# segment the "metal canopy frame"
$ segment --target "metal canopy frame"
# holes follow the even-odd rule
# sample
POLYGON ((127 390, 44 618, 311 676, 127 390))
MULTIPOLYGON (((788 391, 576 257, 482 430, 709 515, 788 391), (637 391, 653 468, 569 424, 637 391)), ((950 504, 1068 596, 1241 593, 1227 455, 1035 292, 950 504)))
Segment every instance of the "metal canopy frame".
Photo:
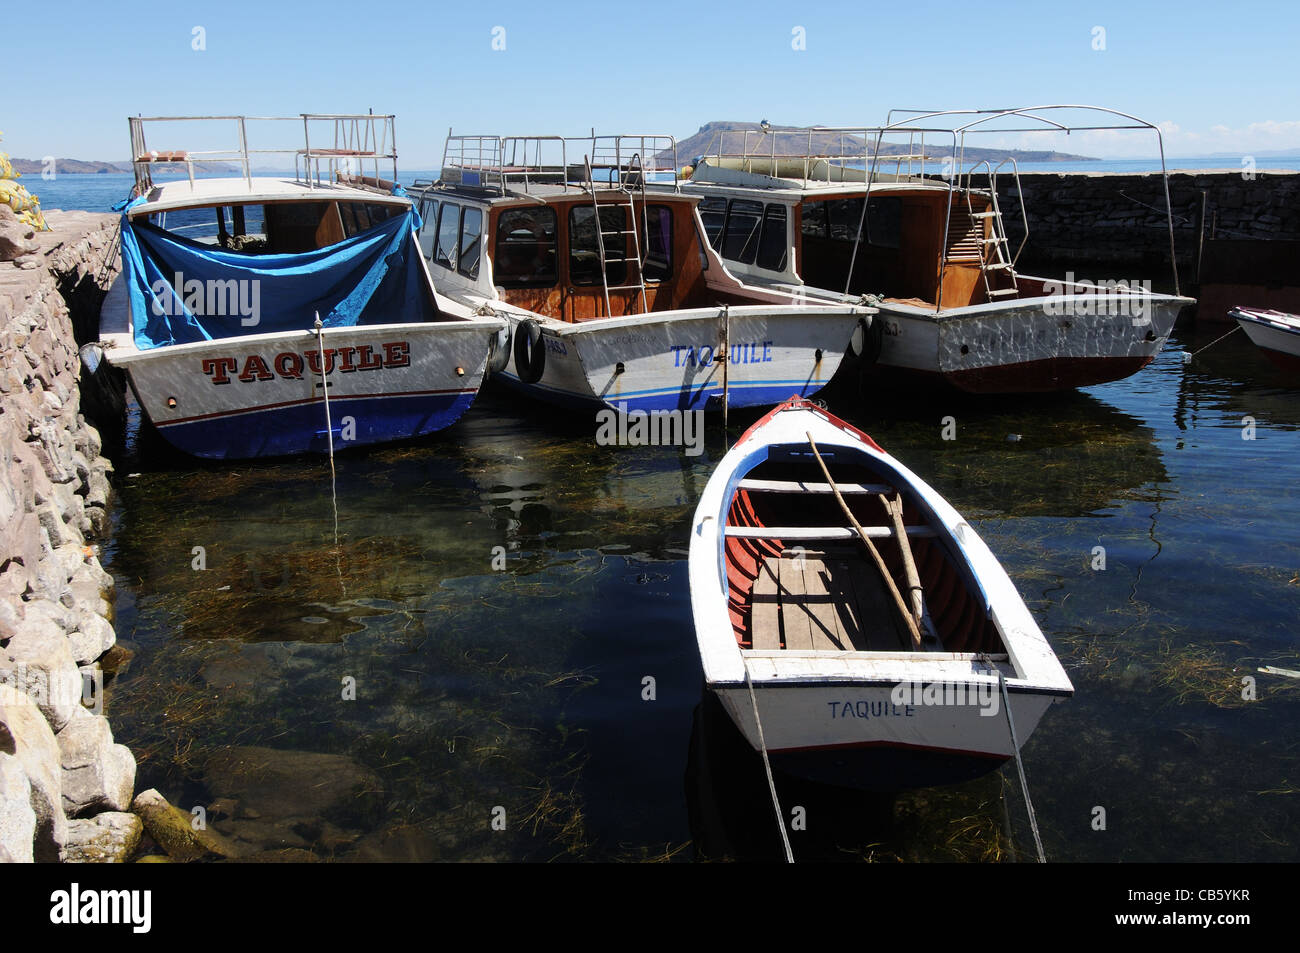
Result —
MULTIPOLYGON (((942 175, 947 181, 950 195, 944 222, 945 236, 951 222, 952 196, 965 178, 964 191, 970 191, 970 179, 980 163, 966 169, 966 136, 1020 133, 1110 131, 1149 131, 1157 136, 1175 294, 1181 294, 1175 250, 1173 217, 1162 131, 1153 123, 1112 108, 1081 104, 1047 104, 1034 106, 991 109, 890 109, 884 126, 816 126, 797 129, 727 130, 716 134, 705 157, 737 160, 741 171, 759 174, 765 164, 769 175, 782 179, 780 163, 802 164, 804 188, 811 182, 849 185, 861 180, 868 193, 877 185, 927 181, 928 176, 942 175), (907 150, 894 155, 880 152, 886 137, 907 137, 907 150), (726 135, 743 134, 741 152, 722 151, 726 135), (778 152, 778 140, 784 137, 807 143, 791 152, 778 152), (814 137, 838 137, 835 149, 814 149, 814 137), (951 154, 954 169, 927 169, 927 164, 943 161, 951 154), (1109 118, 1071 122, 1068 111, 1109 118), (930 146, 943 143, 933 156, 927 152, 927 136, 930 146), (892 176, 881 168, 893 164, 892 176)), ((864 201, 853 254, 854 264, 867 220, 868 201, 864 201)), ((989 190, 995 193, 996 168, 989 167, 989 190)), ((1011 168, 1019 186, 1019 171, 1014 161, 1011 168)), ((940 272, 947 264, 946 243, 940 272)), ((851 263, 845 294, 853 277, 851 263)))
MULTIPOLYGON (((647 177, 671 172, 673 190, 679 190, 677 144, 674 136, 659 134, 627 134, 597 135, 594 129, 588 136, 568 137, 553 135, 456 135, 449 129, 445 144, 439 182, 445 186, 477 188, 505 197, 509 195, 535 196, 541 186, 593 191, 599 186, 625 191, 645 184, 647 177), (608 181, 593 178, 596 171, 608 174, 608 181), (671 154, 671 166, 661 164, 671 154), (568 158, 571 149, 576 159, 568 158)), ((654 184, 669 185, 661 177, 654 184)))
MULTIPOLYGON (((869 193, 880 159, 880 147, 885 135, 907 133, 911 144, 919 137, 921 169, 920 175, 925 176, 925 135, 951 137, 954 172, 948 176, 950 198, 945 216, 945 236, 951 219, 952 193, 961 180, 961 170, 965 165, 966 135, 973 134, 1043 133, 1102 131, 1145 130, 1155 134, 1160 157, 1171 265, 1175 295, 1181 294, 1176 257, 1172 209, 1162 132, 1157 125, 1112 108, 1081 104, 1045 104, 1034 106, 993 109, 931 110, 896 108, 888 112, 885 126, 853 130, 865 136, 875 133, 875 148, 871 150, 871 164, 866 178, 869 193), (1117 121, 1094 124, 1061 122, 1049 114, 1072 111, 1116 117, 1117 121), (1008 118, 1029 123, 1010 127, 989 125, 1008 118)), ((868 202, 864 202, 863 214, 854 248, 855 260, 865 222, 868 202)), ((848 132, 834 127, 813 127, 817 132, 848 132)), ((989 190, 996 195, 995 177, 992 170, 989 175, 989 190)), ((940 290, 947 257, 946 246, 941 268, 940 290)), ((1014 172, 1019 190, 1019 169, 1014 172)), ((971 178, 967 173, 968 192, 971 178)))
POLYGON ((185 164, 190 184, 194 183, 195 162, 238 162, 247 185, 251 188, 251 156, 256 155, 293 155, 295 181, 305 182, 310 187, 326 182, 339 181, 349 173, 341 170, 355 162, 360 173, 371 162, 375 181, 380 182, 380 161, 391 162, 392 182, 397 180, 395 122, 394 114, 317 114, 304 113, 294 116, 179 116, 129 117, 129 122, 136 195, 142 195, 153 187, 151 168, 153 164, 185 164), (236 145, 231 149, 169 151, 161 153, 151 151, 146 144, 145 124, 180 122, 234 122, 236 145), (254 149, 249 147, 248 127, 249 123, 301 123, 301 147, 254 149), (317 143, 312 143, 312 129, 317 129, 317 143), (304 164, 299 172, 299 159, 304 164))

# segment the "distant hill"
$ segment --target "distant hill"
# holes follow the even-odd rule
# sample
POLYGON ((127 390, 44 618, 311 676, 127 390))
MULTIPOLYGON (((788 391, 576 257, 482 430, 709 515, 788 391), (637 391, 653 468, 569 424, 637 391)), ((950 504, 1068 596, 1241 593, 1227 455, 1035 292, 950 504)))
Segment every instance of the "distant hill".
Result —
MULTIPOLYGON (((129 173, 134 172, 131 163, 126 161, 116 162, 56 158, 54 168, 55 174, 92 174, 129 173)), ((11 162, 16 172, 25 175, 40 175, 45 167, 41 160, 12 158, 11 162)), ((198 162, 194 164, 197 171, 208 172, 232 173, 242 171, 238 165, 224 162, 198 162)), ((185 168, 183 164, 169 163, 154 165, 154 172, 184 172, 185 168)))
MULTIPOLYGON (((744 140, 743 131, 758 132, 761 128, 760 123, 715 121, 707 123, 691 136, 677 142, 678 162, 686 165, 697 156, 713 151, 740 151, 744 140)), ((1100 161, 1096 158, 1044 150, 1007 150, 973 147, 968 145, 964 153, 967 160, 998 159, 1011 156, 1019 162, 1100 161)), ((813 133, 811 146, 815 152, 824 153, 845 150, 857 151, 863 147, 861 137, 827 133, 813 133)), ((804 137, 784 136, 777 137, 777 155, 800 154, 808 148, 807 127, 770 125, 769 130, 776 132, 802 132, 804 137)), ((906 144, 882 142, 881 155, 905 154, 909 149, 906 144)), ((936 155, 945 154, 944 145, 938 143, 926 149, 936 155)), ((755 146, 756 137, 749 136, 750 148, 755 146)), ((672 157, 660 155, 661 161, 672 157)), ((769 143, 766 151, 772 151, 769 143)))
MULTIPOLYGON (((98 174, 131 172, 130 163, 118 162, 91 161, 63 158, 56 158, 54 168, 55 174, 98 174)), ((26 175, 31 174, 39 175, 45 168, 41 160, 14 158, 10 160, 16 172, 26 175)))

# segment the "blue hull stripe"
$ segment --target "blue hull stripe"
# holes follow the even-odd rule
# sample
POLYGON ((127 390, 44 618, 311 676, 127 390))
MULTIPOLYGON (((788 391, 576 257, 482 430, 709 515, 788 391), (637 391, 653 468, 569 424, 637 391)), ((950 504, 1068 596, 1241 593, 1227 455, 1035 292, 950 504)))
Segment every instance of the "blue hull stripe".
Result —
MULTIPOLYGON (((680 409, 720 410, 723 393, 721 384, 687 389, 678 387, 620 393, 603 398, 582 395, 540 384, 525 385, 514 376, 499 374, 492 377, 518 391, 568 406, 582 407, 627 405, 628 411, 680 409)), ((777 380, 729 386, 729 407, 736 408, 774 405, 794 396, 810 397, 826 386, 827 381, 777 380)))
MULTIPOLYGON (((302 403, 223 414, 159 426, 157 431, 177 449, 197 457, 217 459, 238 459, 329 452, 329 436, 326 430, 324 404, 318 400, 302 403)), ((424 436, 454 424, 472 404, 476 391, 468 391, 358 398, 330 398, 330 408, 335 450, 424 436), (351 418, 352 439, 344 440, 345 418, 351 418)))

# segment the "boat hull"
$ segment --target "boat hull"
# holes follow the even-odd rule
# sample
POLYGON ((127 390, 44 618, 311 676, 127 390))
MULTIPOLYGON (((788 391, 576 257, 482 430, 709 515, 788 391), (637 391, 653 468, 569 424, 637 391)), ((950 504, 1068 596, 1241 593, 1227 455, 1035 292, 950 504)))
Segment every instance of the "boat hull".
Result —
MULTIPOLYGON (((887 791, 959 783, 997 769, 1014 754, 1006 715, 994 681, 984 683, 982 696, 988 704, 898 704, 893 700, 894 685, 851 683, 829 685, 755 684, 755 693, 765 741, 773 767, 789 774, 818 782, 878 791, 887 791)), ((730 717, 756 752, 761 746, 748 687, 712 687, 730 717)), ((1047 694, 1013 692, 1012 712, 1018 736, 1023 740, 1031 734, 1054 699, 1047 694)))
POLYGON ((886 373, 899 372, 933 379, 936 375, 958 390, 977 394, 1051 392, 1095 385, 1131 376, 1151 362, 1163 347, 1182 308, 1192 303, 1192 299, 1152 295, 1139 310, 1126 302, 1122 307, 1106 296, 1073 295, 1063 298, 1040 298, 935 312, 887 301, 878 304, 882 333, 878 368, 886 373))
MULTIPOLYGON (((870 320, 861 309, 842 307, 799 309, 763 306, 731 307, 725 320, 721 309, 702 309, 571 324, 532 317, 542 331, 545 353, 543 373, 536 382, 526 382, 514 357, 493 378, 534 398, 569 406, 603 406, 629 412, 664 410, 720 410, 725 389, 729 407, 769 406, 796 394, 807 397, 819 392, 836 372, 859 320, 870 320), (730 347, 726 369, 716 358, 726 324, 730 347)), ((509 313, 513 341, 527 315, 509 313)))
POLYGON ((1278 367, 1292 373, 1300 373, 1300 318, 1277 312, 1262 312, 1251 310, 1237 309, 1231 312, 1252 342, 1263 351, 1264 355, 1278 367))
MULTIPOLYGON (((705 683, 753 748, 765 748, 782 770, 825 783, 885 791, 962 781, 991 770, 1015 754, 1015 742, 1024 745, 1053 701, 1071 696, 1074 688, 1010 578, 978 534, 940 495, 860 431, 807 402, 791 400, 754 424, 721 461, 699 498, 691 534, 689 568, 693 617, 705 683), (799 522, 801 512, 825 512, 811 497, 830 495, 807 464, 807 447, 815 441, 818 451, 863 482, 846 484, 854 493, 873 494, 872 480, 896 488, 916 515, 907 526, 939 545, 952 575, 923 570, 925 608, 936 639, 917 647, 894 629, 875 632, 882 603, 856 582, 869 577, 813 566, 820 591, 814 591, 802 566, 800 583, 785 584, 786 558, 802 559, 793 541, 855 539, 854 532, 799 522), (756 507, 753 493, 792 495, 785 507, 756 507), (748 475, 773 463, 781 479, 751 479, 748 475), (736 542, 761 539, 773 547, 769 552, 736 542), (841 578, 853 578, 854 597, 841 588, 841 578), (1003 685, 1011 701, 1010 720, 1003 699, 1003 685)), ((879 525, 862 531, 883 538, 891 530, 879 525)))
POLYGON ((159 433, 177 449, 200 458, 233 459, 318 453, 424 436, 450 426, 469 408, 484 377, 491 338, 501 323, 487 318, 481 321, 384 325, 324 330, 323 361, 316 335, 310 331, 231 338, 143 351, 107 352, 108 360, 125 371, 140 405, 159 433), (328 426, 324 388, 329 387, 328 426))

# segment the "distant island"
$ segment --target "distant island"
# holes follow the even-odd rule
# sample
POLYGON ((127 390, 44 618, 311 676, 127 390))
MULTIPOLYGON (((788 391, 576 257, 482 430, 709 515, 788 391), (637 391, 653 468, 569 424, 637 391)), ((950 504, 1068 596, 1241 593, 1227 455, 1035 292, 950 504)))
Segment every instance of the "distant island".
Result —
MULTIPOLYGON (((128 173, 132 171, 129 162, 119 162, 92 161, 64 158, 55 158, 54 163, 54 173, 84 174, 128 173)), ((45 168, 44 162, 40 160, 13 158, 11 162, 16 172, 24 175, 33 174, 39 175, 45 168)))
MULTIPOLYGON (((128 174, 133 172, 132 164, 128 161, 117 162, 63 158, 54 158, 54 174, 128 174)), ((44 161, 40 160, 12 158, 11 162, 15 171, 24 175, 40 175, 45 169, 44 161)), ((241 172, 240 167, 234 164, 222 162, 195 162, 196 170, 206 172, 241 172)), ((153 165, 154 172, 184 172, 186 167, 178 162, 153 165)))
MULTIPOLYGON (((755 122, 712 121, 705 124, 694 134, 677 142, 678 162, 687 164, 697 156, 719 149, 720 141, 726 151, 738 151, 743 141, 742 132, 759 132, 762 126, 755 122)), ((1067 162, 1102 161, 1098 158, 1045 150, 993 149, 966 145, 964 157, 970 161, 1013 157, 1019 162, 1067 162)), ((800 154, 808 147, 808 127, 769 125, 769 131, 804 133, 804 137, 782 136, 777 140, 777 155, 800 154)), ((845 136, 833 133, 813 133, 811 143, 813 151, 825 154, 842 150, 845 136)), ((885 142, 881 147, 881 155, 906 154, 909 150, 906 144, 885 142)), ((864 148, 861 137, 849 136, 854 150, 864 148)), ((935 142, 941 156, 947 148, 940 142, 935 142)), ((673 157, 660 154, 660 162, 673 157)), ((749 140, 751 148, 756 142, 752 135, 749 140)))

